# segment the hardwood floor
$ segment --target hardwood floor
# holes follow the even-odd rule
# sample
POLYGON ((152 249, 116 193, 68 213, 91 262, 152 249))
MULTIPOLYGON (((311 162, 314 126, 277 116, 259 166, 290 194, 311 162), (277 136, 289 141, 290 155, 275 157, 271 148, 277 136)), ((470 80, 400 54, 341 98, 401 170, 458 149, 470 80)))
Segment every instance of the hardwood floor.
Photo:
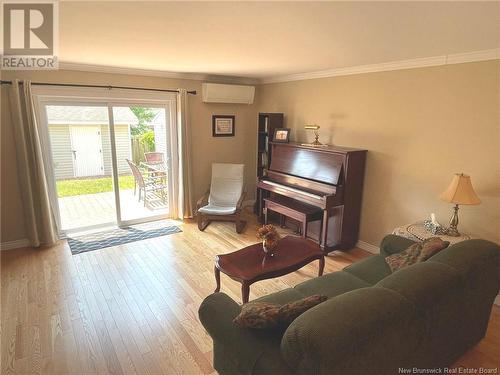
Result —
MULTIPOLYGON (((211 293, 215 287, 213 268, 214 255, 227 252, 256 242, 255 233, 257 224, 254 218, 247 214, 249 223, 242 236, 235 233, 233 223, 212 223, 204 233, 199 232, 194 222, 181 223, 182 233, 166 236, 72 256, 65 241, 55 246, 41 250, 21 249, 1 252, 1 301, 2 305, 1 328, 1 374, 210 374, 215 372, 212 368, 212 342, 197 319, 197 309, 204 297, 211 293)), ((494 307, 487 337, 457 362, 457 366, 474 367, 500 367, 500 308, 494 307)), ((314 262, 297 272, 277 279, 258 282, 252 286, 250 299, 280 290, 316 276, 318 264, 314 262)), ((325 273, 336 271, 369 254, 358 248, 345 253, 334 252, 326 260, 325 273)), ((240 284, 221 275, 222 291, 240 302, 240 284)))

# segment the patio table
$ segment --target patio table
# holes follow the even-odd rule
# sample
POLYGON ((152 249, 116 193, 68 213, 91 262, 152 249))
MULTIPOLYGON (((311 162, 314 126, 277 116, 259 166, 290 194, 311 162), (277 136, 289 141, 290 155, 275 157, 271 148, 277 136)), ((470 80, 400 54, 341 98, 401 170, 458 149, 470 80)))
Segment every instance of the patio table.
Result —
POLYGON ((147 169, 152 172, 165 174, 167 170, 167 168, 164 162, 153 163, 141 162, 140 161, 140 166, 141 166, 147 169))

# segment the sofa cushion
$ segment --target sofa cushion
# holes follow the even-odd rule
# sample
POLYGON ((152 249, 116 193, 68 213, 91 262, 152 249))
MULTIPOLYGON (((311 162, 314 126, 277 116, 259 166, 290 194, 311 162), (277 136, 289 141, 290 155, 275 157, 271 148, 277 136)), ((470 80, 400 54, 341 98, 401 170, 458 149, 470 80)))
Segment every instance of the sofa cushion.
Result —
POLYGON ((452 268, 443 264, 426 262, 413 265, 393 273, 376 284, 377 287, 384 287, 395 291, 403 296, 408 300, 412 302, 417 310, 424 310, 436 305, 445 295, 457 292, 463 288, 463 283, 458 273, 452 268))
POLYGON ((481 269, 485 270, 492 267, 496 276, 500 279, 500 271, 499 267, 500 261, 500 245, 486 240, 475 239, 460 242, 451 246, 435 255, 428 260, 431 262, 437 262, 447 264, 455 269, 465 278, 470 278, 473 274, 480 275, 484 273, 477 270, 481 269))
POLYGON ((407 365, 411 358, 418 339, 414 339, 421 327, 415 323, 415 311, 412 304, 396 292, 384 288, 368 287, 354 290, 332 298, 300 315, 288 328, 283 336, 281 343, 282 356, 290 368, 294 369, 296 374, 360 374, 383 375, 398 373, 394 363, 398 363, 402 366, 407 365))
POLYGON ((329 297, 333 297, 358 288, 366 287, 370 285, 366 282, 349 273, 343 272, 335 272, 303 282, 295 286, 294 289, 304 295, 322 294, 329 297))
POLYGON ((344 271, 349 273, 366 282, 372 285, 376 283, 391 274, 391 270, 385 260, 384 256, 380 255, 376 255, 368 258, 363 259, 345 268, 344 267, 344 271))
POLYGON ((446 365, 453 362, 457 353, 464 352, 470 345, 470 324, 471 320, 467 311, 468 301, 464 292, 464 283, 457 271, 449 266, 435 262, 424 262, 400 270, 380 281, 376 286, 390 289, 397 292, 413 304, 422 327, 420 331, 423 342, 417 346, 414 352, 414 357, 423 368, 446 365), (428 347, 440 349, 430 351, 428 347))
MULTIPOLYGON (((273 304, 281 305, 301 299, 308 295, 306 295, 301 293, 293 288, 288 288, 275 293, 274 293, 258 298, 252 301, 275 303, 273 304)), ((309 295, 320 293, 321 292, 316 292, 309 295)))

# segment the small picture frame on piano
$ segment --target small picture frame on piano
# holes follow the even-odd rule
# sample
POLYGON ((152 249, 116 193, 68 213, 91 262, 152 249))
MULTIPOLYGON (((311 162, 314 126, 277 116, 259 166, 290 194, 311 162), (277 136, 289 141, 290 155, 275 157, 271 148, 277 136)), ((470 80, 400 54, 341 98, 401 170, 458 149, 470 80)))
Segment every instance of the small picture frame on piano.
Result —
POLYGON ((272 141, 274 142, 281 143, 289 143, 290 129, 288 128, 276 128, 274 132, 273 139, 272 141))

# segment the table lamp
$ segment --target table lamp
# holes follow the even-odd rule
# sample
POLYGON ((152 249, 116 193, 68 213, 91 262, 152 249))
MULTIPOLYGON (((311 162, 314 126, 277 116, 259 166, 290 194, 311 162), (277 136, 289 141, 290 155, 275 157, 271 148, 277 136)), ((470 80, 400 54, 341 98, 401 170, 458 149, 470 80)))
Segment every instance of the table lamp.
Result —
POLYGON ((316 125, 307 125, 303 127, 307 130, 312 130, 314 131, 315 139, 312 143, 306 143, 300 144, 304 146, 321 147, 327 147, 327 145, 323 144, 320 142, 319 141, 319 132, 320 126, 316 125))
POLYGON ((460 236, 457 228, 459 220, 458 217, 458 213, 459 205, 476 205, 481 203, 481 201, 476 194, 471 183, 470 176, 462 174, 455 174, 449 186, 439 197, 441 200, 455 204, 453 214, 450 220, 449 227, 446 233, 447 235, 455 237, 460 236))

